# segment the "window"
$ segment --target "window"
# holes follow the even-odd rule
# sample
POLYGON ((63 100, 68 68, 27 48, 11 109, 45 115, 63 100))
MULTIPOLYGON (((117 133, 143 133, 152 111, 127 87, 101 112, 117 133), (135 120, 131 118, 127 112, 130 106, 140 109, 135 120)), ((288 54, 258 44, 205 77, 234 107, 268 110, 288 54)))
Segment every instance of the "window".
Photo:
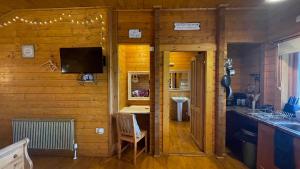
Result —
POLYGON ((277 86, 278 86, 281 92, 281 104, 282 106, 287 102, 289 97, 293 96, 300 97, 300 38, 296 38, 288 41, 283 42, 278 44, 278 54, 279 56, 278 61, 277 76, 278 82, 277 86))
POLYGON ((279 66, 279 80, 280 78, 279 84, 281 91, 281 105, 283 106, 287 101, 289 97, 293 96, 300 97, 300 54, 299 52, 297 53, 287 54, 280 56, 279 57, 278 68, 279 66))

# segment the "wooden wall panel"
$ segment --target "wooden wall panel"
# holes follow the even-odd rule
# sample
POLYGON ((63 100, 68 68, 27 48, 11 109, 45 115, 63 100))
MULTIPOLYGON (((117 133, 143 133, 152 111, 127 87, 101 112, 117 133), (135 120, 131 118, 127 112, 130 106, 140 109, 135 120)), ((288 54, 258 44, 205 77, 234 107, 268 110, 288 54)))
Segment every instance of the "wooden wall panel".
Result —
MULTIPOLYGON (((0 81, 0 106, 1 110, 0 117, 0 147, 13 143, 12 142, 11 118, 75 118, 75 133, 79 148, 79 154, 89 156, 108 156, 108 143, 109 131, 102 136, 95 133, 95 127, 102 127, 108 131, 108 72, 106 66, 103 73, 97 75, 98 82, 96 84, 82 85, 78 83, 76 74, 60 74, 60 65, 59 48, 64 47, 72 47, 99 46, 101 40, 100 33, 101 29, 97 24, 93 25, 80 25, 64 22, 61 22, 50 25, 46 25, 36 26, 19 23, 0 29, 0 63, 1 67, 0 72, 1 76, 0 81), (35 59, 22 59, 20 50, 22 44, 35 44, 35 59), (50 58, 52 55, 54 60, 58 65, 58 71, 52 72, 40 66, 50 58)), ((102 13, 105 19, 107 15, 107 11, 102 9, 75 9, 55 10, 28 10, 15 13, 9 17, 19 16, 23 16, 27 18, 39 18, 48 19, 58 17, 63 13, 72 13, 73 17, 82 18, 102 13)), ((105 49, 104 54, 108 56, 105 49)))
POLYGON ((152 43, 153 39, 153 15, 152 11, 118 11, 118 42, 121 43, 152 43), (142 33, 142 38, 138 39, 130 39, 128 35, 129 28, 130 29, 139 29, 142 33))
POLYGON ((139 100, 128 100, 128 71, 150 71, 150 46, 148 45, 119 45, 119 65, 120 63, 119 72, 119 77, 120 81, 119 83, 120 93, 119 91, 120 98, 119 102, 120 106, 120 109, 124 107, 124 106, 135 105, 149 105, 151 101, 139 100))
POLYGON ((118 73, 119 83, 119 109, 123 109, 122 108, 127 106, 127 101, 128 95, 127 90, 128 92, 128 88, 127 83, 128 85, 127 76, 127 70, 126 65, 127 67, 126 53, 126 49, 125 47, 120 45, 118 48, 118 57, 119 69, 118 73))
MULTIPOLYGON (((236 72, 236 73, 232 78, 232 86, 233 92, 246 92, 247 88, 247 86, 251 85, 255 85, 254 77, 250 76, 250 74, 259 74, 263 75, 263 69, 262 71, 260 65, 263 60, 263 51, 261 45, 257 44, 236 44, 234 45, 229 45, 228 50, 228 57, 233 59, 233 65, 236 72)), ((256 88, 257 92, 258 92, 260 83, 257 80, 256 84, 256 88)), ((263 87, 263 86, 260 87, 261 91, 263 87)))
POLYGON ((267 23, 266 19, 267 15, 266 10, 261 9, 239 10, 230 10, 230 9, 226 11, 226 31, 227 41, 230 42, 264 42, 267 36, 267 23))
POLYGON ((167 10, 161 12, 160 25, 160 44, 188 44, 211 43, 215 43, 215 10, 207 10, 203 11, 199 10, 189 11, 190 10, 178 11, 167 10), (201 31, 174 31, 174 22, 201 22, 201 31))
POLYGON ((277 72, 276 68, 277 64, 277 57, 278 59, 277 52, 277 46, 269 45, 266 48, 265 52, 264 75, 264 103, 266 104, 270 104, 274 105, 277 110, 280 110, 281 108, 281 99, 280 90, 278 89, 277 78, 277 72))
POLYGON ((268 40, 272 41, 288 37, 289 36, 296 35, 294 34, 300 35, 300 24, 296 22, 296 17, 300 15, 299 10, 300 12, 300 4, 298 0, 292 0, 281 3, 277 4, 279 5, 274 4, 273 6, 269 8, 268 13, 268 40))

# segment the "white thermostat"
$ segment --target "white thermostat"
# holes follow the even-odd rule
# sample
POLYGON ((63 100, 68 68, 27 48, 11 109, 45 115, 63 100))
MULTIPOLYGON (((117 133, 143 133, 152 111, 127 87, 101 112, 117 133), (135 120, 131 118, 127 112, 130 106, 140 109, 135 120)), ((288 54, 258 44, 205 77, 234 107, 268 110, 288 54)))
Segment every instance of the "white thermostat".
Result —
POLYGON ((34 45, 22 45, 22 57, 25 58, 34 58, 34 45))

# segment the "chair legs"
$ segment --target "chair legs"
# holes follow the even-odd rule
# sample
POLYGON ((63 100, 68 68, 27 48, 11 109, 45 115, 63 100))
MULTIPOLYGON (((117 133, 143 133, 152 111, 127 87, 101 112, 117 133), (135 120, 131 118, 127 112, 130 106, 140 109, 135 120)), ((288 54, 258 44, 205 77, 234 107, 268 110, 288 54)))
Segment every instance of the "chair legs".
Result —
POLYGON ((136 160, 137 156, 136 158, 137 154, 137 142, 135 142, 134 145, 133 158, 133 162, 135 166, 136 164, 136 160))
POLYGON ((147 140, 148 142, 147 137, 147 132, 144 139, 145 139, 145 153, 149 152, 148 151, 148 149, 147 140))
POLYGON ((122 142, 120 139, 118 142, 118 159, 121 159, 122 147, 122 142))

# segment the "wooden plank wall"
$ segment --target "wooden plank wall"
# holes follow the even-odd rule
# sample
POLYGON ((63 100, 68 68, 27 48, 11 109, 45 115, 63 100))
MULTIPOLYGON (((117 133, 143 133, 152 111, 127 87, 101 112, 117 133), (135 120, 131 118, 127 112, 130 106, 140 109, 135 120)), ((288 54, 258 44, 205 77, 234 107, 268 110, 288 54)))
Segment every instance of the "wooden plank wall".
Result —
MULTIPOLYGON (((0 148, 12 143, 11 118, 75 118, 75 133, 79 148, 79 154, 89 156, 104 156, 108 155, 108 132, 103 135, 98 135, 94 132, 96 127, 102 127, 107 131, 109 126, 108 105, 108 72, 105 66, 104 73, 96 75, 98 80, 97 84, 82 85, 77 82, 77 75, 69 74, 61 74, 60 69, 59 48, 66 47, 99 46, 101 38, 100 35, 101 28, 99 24, 91 25, 80 25, 63 22, 61 22, 50 25, 32 26, 19 23, 0 29, 0 46, 1 50, 0 55, 0 72, 1 76, 0 81, 0 107, 1 111, 0 116, 0 148), (35 48, 35 59, 22 59, 20 50, 22 44, 34 44, 35 48), (58 70, 53 73, 40 66, 48 60, 52 55, 54 60, 58 65, 58 70)), ((89 16, 94 16, 102 13, 105 19, 107 11, 103 9, 66 9, 64 10, 25 10, 14 13, 11 17, 18 16, 35 19, 40 18, 48 19, 59 18, 63 12, 79 19, 83 19, 89 16)), ((105 48, 104 53, 107 57, 107 46, 105 42, 105 48)))
POLYGON ((152 44, 153 42, 153 32, 154 34, 153 25, 153 12, 151 11, 118 11, 118 43, 143 43, 152 44), (138 39, 132 39, 128 37, 128 33, 129 29, 139 29, 142 33, 142 38, 138 39))
POLYGON ((150 73, 150 46, 148 45, 119 45, 119 66, 120 64, 119 78, 121 78, 119 83, 120 91, 119 90, 120 98, 120 109, 125 106, 136 105, 150 105, 150 101, 140 100, 128 100, 128 71, 149 71, 150 73), (122 102, 122 107, 121 105, 122 102))
POLYGON ((264 42, 267 36, 267 15, 266 10, 260 9, 230 9, 226 10, 226 25, 225 23, 226 29, 226 33, 227 41, 228 43, 239 42, 243 43, 248 42, 264 42))
POLYGON ((300 15, 299 10, 300 12, 300 8, 299 1, 297 0, 292 0, 281 3, 277 4, 279 5, 274 4, 273 7, 270 8, 268 12, 268 41, 272 41, 284 38, 295 34, 299 35, 300 33, 300 24, 296 22, 296 17, 300 15))
POLYGON ((123 109, 122 108, 127 106, 127 100, 128 96, 127 92, 128 90, 127 82, 128 84, 127 77, 127 67, 126 69, 127 64, 126 55, 126 51, 125 46, 118 46, 118 58, 119 68, 118 73, 119 85, 118 83, 119 90, 119 94, 118 92, 119 98, 119 109, 123 109))
MULTIPOLYGON (((58 47, 81 46, 98 46, 100 39, 99 34, 100 30, 98 26, 69 25, 68 23, 59 23, 54 25, 33 27, 21 24, 4 28, 0 30, 1 60, 1 101, 1 110, 0 119, 3 126, 0 130, 1 146, 3 146, 11 143, 11 136, 10 119, 17 117, 72 117, 76 119, 76 133, 79 146, 79 152, 83 155, 99 156, 108 155, 108 132, 101 136, 95 134, 95 127, 103 127, 108 131, 108 96, 107 69, 104 74, 99 75, 99 83, 95 85, 80 86, 76 81, 77 76, 71 75, 62 75, 58 72, 51 73, 42 69, 39 65, 46 61, 52 53, 56 61, 59 63, 58 47), (36 58, 32 60, 27 60, 21 59, 20 52, 20 44, 31 43, 36 44, 36 58)), ((215 43, 215 10, 210 10, 204 11, 200 10, 190 11, 170 11, 166 10, 161 12, 160 21, 160 43, 169 46, 174 44, 186 46, 197 45, 200 49, 208 45, 210 49, 214 49, 215 43), (201 22, 202 26, 200 32, 186 31, 177 32, 173 30, 173 22, 201 22)), ((142 43, 153 44, 153 11, 118 11, 118 43, 142 43), (144 38, 138 39, 128 39, 128 28, 139 28, 142 32, 144 38)), ((61 14, 61 10, 40 11, 36 10, 32 11, 26 11, 22 14, 34 17, 39 16, 47 18, 51 16, 56 16, 61 14)), ((90 15, 102 11, 98 9, 78 10, 72 10, 72 14, 82 18, 86 15, 90 15)), ((245 41, 249 38, 244 37, 258 36, 255 31, 248 30, 246 34, 238 41, 245 41)), ((235 31, 233 26, 228 28, 230 33, 235 31)), ((211 51, 208 57, 214 57, 213 51, 211 51)), ((214 105, 213 100, 209 104, 214 105)), ((210 79, 212 84, 215 81, 210 79)), ((211 67, 213 71, 214 63, 211 67)), ((208 115, 213 118, 213 114, 208 115)), ((211 123, 212 128, 215 125, 211 123)), ((66 10, 66 13, 71 10, 66 10)), ((212 94, 213 90, 209 92, 212 94)))
MULTIPOLYGON (((254 85, 254 79, 249 75, 252 74, 262 74, 263 76, 263 70, 261 70, 260 64, 263 60, 262 52, 262 48, 261 45, 257 44, 242 44, 238 45, 229 45, 228 50, 228 57, 233 59, 233 65, 236 72, 236 73, 232 78, 232 86, 233 92, 246 92, 248 84, 249 85, 254 85)), ((257 82, 256 86, 257 86, 256 90, 258 91, 259 82, 257 82)), ((263 86, 261 86, 261 91, 263 88, 263 86)))
POLYGON ((161 12, 160 27, 160 44, 193 44, 208 43, 215 44, 215 10, 202 10, 188 11, 190 10, 178 11, 167 10, 161 12), (174 22, 201 22, 201 31, 174 31, 174 22))

